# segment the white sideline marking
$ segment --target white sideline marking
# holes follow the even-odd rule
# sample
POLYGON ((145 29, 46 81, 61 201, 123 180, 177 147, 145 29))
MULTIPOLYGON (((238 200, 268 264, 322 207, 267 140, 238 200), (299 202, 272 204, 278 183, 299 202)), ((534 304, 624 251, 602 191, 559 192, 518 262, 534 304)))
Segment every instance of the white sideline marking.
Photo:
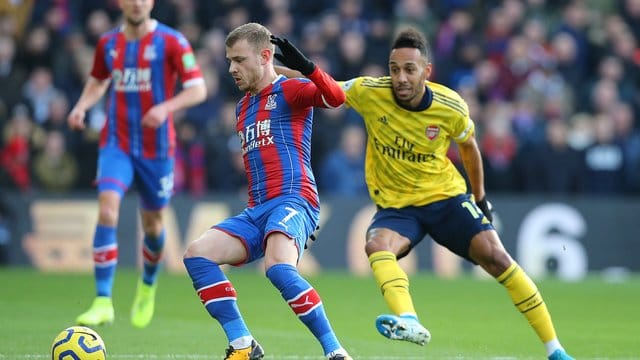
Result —
MULTIPOLYGON (((124 359, 129 360, 133 359, 144 360, 158 360, 162 359, 173 360, 210 360, 213 354, 182 354, 154 355, 126 354, 108 355, 109 360, 120 359, 124 359)), ((443 360, 511 360, 523 360, 522 358, 502 356, 486 357, 476 357, 453 356, 449 357, 443 357, 437 358, 443 360)), ((425 357, 411 356, 358 356, 357 359, 362 360, 421 360, 425 357)), ((15 360, 50 359, 50 354, 28 354, 8 357, 8 355, 0 354, 0 359, 15 360)), ((281 360, 317 360, 322 356, 281 356, 267 355, 263 358, 266 360, 274 359, 281 360)), ((593 357, 591 358, 582 358, 582 360, 595 360, 618 359, 630 359, 626 357, 607 358, 605 357, 593 357)), ((535 356, 526 359, 537 359, 535 356)))
MULTIPOLYGON (((211 360, 211 354, 182 354, 154 355, 126 354, 108 355, 109 360, 116 359, 124 359, 157 360, 161 359, 176 360, 211 360)), ((372 356, 362 357, 358 356, 358 359, 367 360, 421 360, 425 357, 411 356, 372 356)), ((265 355, 264 359, 293 360, 317 360, 322 356, 283 356, 265 355)), ((11 360, 30 359, 49 359, 51 355, 35 354, 26 354, 16 357, 12 356, 11 360)), ((504 357, 494 357, 480 358, 474 357, 475 360, 515 360, 518 358, 504 357)), ((442 358, 444 360, 459 360, 472 359, 459 356, 442 358)), ((7 355, 0 354, 0 359, 10 359, 7 355)))

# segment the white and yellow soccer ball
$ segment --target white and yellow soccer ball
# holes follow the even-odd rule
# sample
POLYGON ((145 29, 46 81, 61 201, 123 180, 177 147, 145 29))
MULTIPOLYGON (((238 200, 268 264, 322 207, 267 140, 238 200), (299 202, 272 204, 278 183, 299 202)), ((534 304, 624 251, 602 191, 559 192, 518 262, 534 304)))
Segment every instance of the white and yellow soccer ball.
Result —
POLYGON ((72 326, 60 332, 54 340, 51 349, 51 360, 106 360, 106 348, 104 342, 97 332, 90 328, 82 326, 72 326))

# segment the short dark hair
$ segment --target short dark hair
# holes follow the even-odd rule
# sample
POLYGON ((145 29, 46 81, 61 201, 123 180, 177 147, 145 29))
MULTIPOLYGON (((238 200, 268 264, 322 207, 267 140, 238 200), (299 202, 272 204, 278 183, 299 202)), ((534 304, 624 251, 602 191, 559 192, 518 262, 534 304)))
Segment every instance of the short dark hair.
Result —
POLYGON ((402 30, 398 33, 394 40, 392 45, 392 49, 405 48, 411 48, 418 49, 422 55, 429 59, 430 59, 430 55, 429 46, 427 41, 424 35, 419 31, 414 28, 410 27, 402 30))

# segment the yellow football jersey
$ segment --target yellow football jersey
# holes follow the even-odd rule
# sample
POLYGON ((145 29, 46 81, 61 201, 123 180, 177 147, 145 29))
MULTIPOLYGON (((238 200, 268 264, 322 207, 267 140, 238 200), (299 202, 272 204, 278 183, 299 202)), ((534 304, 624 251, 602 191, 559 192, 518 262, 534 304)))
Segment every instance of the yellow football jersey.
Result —
POLYGON ((368 135, 365 166, 366 180, 370 196, 374 203, 384 208, 399 208, 409 206, 419 206, 455 196, 466 192, 466 182, 447 156, 447 152, 452 139, 457 142, 465 142, 474 133, 474 123, 469 117, 467 104, 456 92, 442 85, 427 81, 426 83, 432 94, 432 103, 427 109, 420 111, 410 111, 399 106, 395 101, 392 92, 391 77, 360 77, 340 83, 346 95, 346 105, 357 111, 364 119, 368 135))

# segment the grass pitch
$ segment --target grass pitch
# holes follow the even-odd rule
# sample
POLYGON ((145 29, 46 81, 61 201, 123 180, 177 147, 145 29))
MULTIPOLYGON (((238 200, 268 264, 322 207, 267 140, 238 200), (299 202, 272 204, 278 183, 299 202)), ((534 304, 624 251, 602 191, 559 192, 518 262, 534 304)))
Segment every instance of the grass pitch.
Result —
MULTIPOLYGON (((411 277, 411 286, 416 308, 433 337, 431 343, 424 347, 409 343, 387 340, 376 332, 374 317, 388 311, 372 278, 359 278, 343 273, 325 273, 308 279, 320 293, 334 329, 342 343, 355 359, 417 359, 545 359, 543 347, 525 320, 511 304, 505 290, 492 280, 480 280, 470 277, 448 280, 436 278, 426 273, 411 277)), ((223 359, 227 342, 220 326, 207 314, 196 295, 186 274, 174 275, 163 273, 160 278, 155 316, 150 326, 143 330, 134 328, 129 321, 129 311, 137 279, 136 270, 119 268, 113 295, 117 318, 113 325, 96 328, 106 343, 109 359, 223 359)), ((576 359, 640 359, 640 277, 636 275, 624 281, 611 283, 594 276, 579 283, 566 283, 551 279, 537 282, 549 308, 562 343, 576 359)), ((0 269, 0 360, 48 359, 51 342, 58 332, 72 324, 77 315, 88 307, 93 297, 93 277, 85 274, 46 274, 24 269, 0 269)), ((228 274, 238 293, 238 303, 253 334, 266 350, 266 359, 323 359, 321 348, 306 328, 297 319, 265 277, 250 269, 232 269, 228 274)))

